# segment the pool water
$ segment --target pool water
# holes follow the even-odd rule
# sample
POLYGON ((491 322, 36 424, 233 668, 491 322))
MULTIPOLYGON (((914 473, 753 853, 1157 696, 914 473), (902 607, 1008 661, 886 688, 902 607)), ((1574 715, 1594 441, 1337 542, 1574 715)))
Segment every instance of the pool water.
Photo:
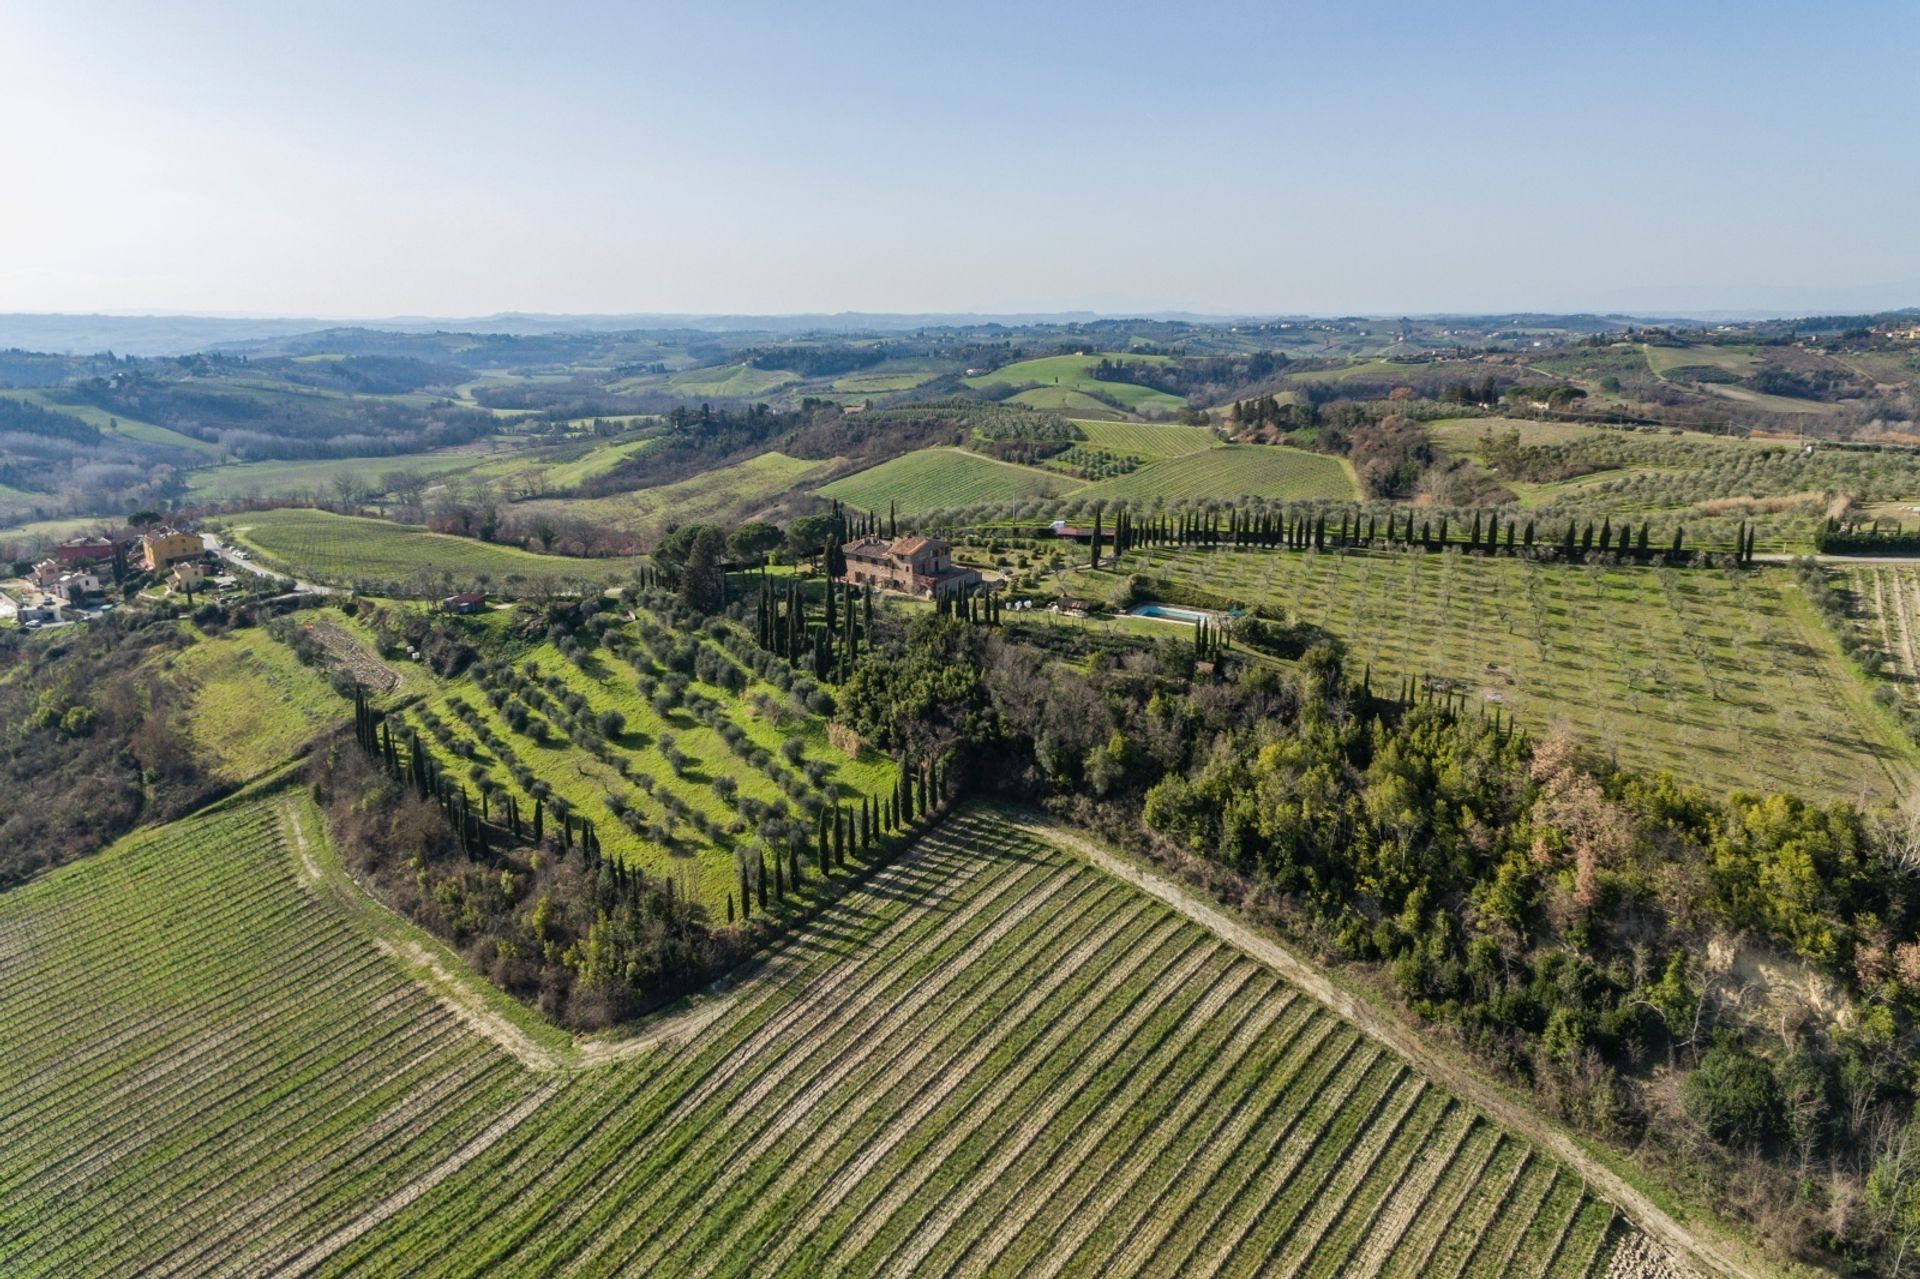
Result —
POLYGON ((1197 610, 1156 603, 1147 603, 1136 606, 1129 611, 1129 615, 1190 623, 1197 623, 1208 619, 1210 615, 1197 610))

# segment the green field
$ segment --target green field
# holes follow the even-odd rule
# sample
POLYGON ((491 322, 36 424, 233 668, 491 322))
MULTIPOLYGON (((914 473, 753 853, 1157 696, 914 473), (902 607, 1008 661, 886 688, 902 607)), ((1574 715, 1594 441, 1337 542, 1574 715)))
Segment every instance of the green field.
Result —
POLYGON ((1077 481, 1036 468, 1003 462, 955 448, 928 448, 909 453, 827 484, 818 493, 861 509, 884 511, 894 502, 902 512, 915 512, 979 502, 1057 495, 1075 488, 1077 481))
MULTIPOLYGON (((1057 355, 1018 362, 966 380, 976 389, 996 385, 1017 387, 1036 382, 1042 390, 1058 388, 1113 400, 1131 411, 1154 408, 1176 412, 1186 407, 1185 399, 1131 383, 1104 381, 1094 378, 1089 371, 1104 358, 1125 359, 1133 363, 1154 364, 1170 362, 1169 357, 1138 355, 1105 355, 1097 353, 1082 355, 1057 355)), ((1081 412, 1076 404, 1052 404, 1023 401, 1037 407, 1057 407, 1081 412)))
POLYGON ((678 373, 667 379, 666 386, 673 393, 690 396, 712 396, 718 398, 739 398, 766 394, 797 380, 797 376, 789 371, 761 369, 742 363, 724 366, 694 368, 678 373))
POLYGON ((1076 420, 1075 424, 1085 434, 1087 447, 1109 450, 1115 453, 1146 458, 1178 457, 1219 447, 1221 443, 1211 430, 1201 427, 1114 421, 1076 420))
POLYGON ((1697 345, 1675 346, 1642 344, 1648 367, 1657 376, 1664 377, 1673 369, 1710 367, 1741 375, 1751 372, 1758 363, 1752 348, 1718 345, 1697 345))
MULTIPOLYGON (((19 539, 23 541, 54 541, 110 531, 119 527, 121 522, 110 517, 90 516, 28 522, 0 527, 0 539, 19 539)), ((23 493, 0 484, 0 514, 8 510, 10 499, 17 498, 30 505, 35 495, 23 493)))
POLYGON ((1408 364, 1385 359, 1370 359, 1352 363, 1342 367, 1296 372, 1289 375, 1292 380, 1302 382, 1336 382, 1367 379, 1392 378, 1430 367, 1421 363, 1408 364))
POLYGON ((1078 498, 1154 499, 1258 497, 1289 500, 1355 500, 1356 492, 1350 469, 1342 459, 1276 445, 1227 445, 1152 462, 1130 473, 1080 488, 1072 495, 1078 498))
POLYGON ((834 391, 860 394, 881 394, 911 389, 947 372, 956 371, 951 364, 924 358, 903 358, 888 360, 838 377, 831 383, 834 391))
POLYGON ((516 578, 541 579, 557 583, 603 583, 632 573, 631 559, 581 559, 539 554, 377 519, 295 508, 244 513, 224 519, 234 541, 256 552, 262 565, 299 577, 340 584, 410 585, 432 594, 446 584, 466 587, 483 579, 510 585, 516 578))
POLYGON ((148 1272, 477 1275, 514 1273, 757 1274, 1317 1274, 1589 1276, 1637 1235, 1575 1177, 1432 1084, 1250 957, 1126 884, 985 814, 962 812, 775 952, 757 976, 625 1048, 563 1044, 456 973, 461 961, 366 905, 332 860, 309 806, 288 793, 179 822, 0 897, 0 1021, 13 1052, 0 1087, 0 1272, 21 1276, 148 1272))
POLYGON ((187 475, 187 489, 197 498, 214 501, 242 498, 337 498, 336 477, 346 475, 357 481, 365 493, 378 497, 388 496, 388 475, 407 471, 426 478, 429 484, 456 482, 494 485, 509 496, 570 487, 604 474, 623 461, 644 452, 654 441, 627 436, 543 446, 502 445, 492 448, 361 458, 237 463, 198 470, 187 475))
MULTIPOLYGON (((1420 552, 1286 553, 1153 549, 1130 554, 1119 571, 1142 575, 1155 598, 1265 606, 1323 628, 1346 643, 1353 670, 1370 666, 1375 690, 1392 696, 1402 677, 1458 680, 1472 709, 1515 714, 1535 734, 1561 721, 1627 766, 1671 770, 1688 781, 1724 790, 1764 789, 1883 800, 1901 794, 1914 774, 1915 752, 1879 712, 1786 570, 1736 571, 1604 567, 1420 552)), ((1105 595, 1116 574, 1078 570, 1067 581, 1077 594, 1105 595)))
POLYGON ((1099 417, 1103 414, 1118 419, 1125 411, 1099 400, 1084 392, 1063 386, 1047 386, 1025 390, 1009 398, 1006 403, 1037 409, 1059 412, 1071 415, 1099 417))

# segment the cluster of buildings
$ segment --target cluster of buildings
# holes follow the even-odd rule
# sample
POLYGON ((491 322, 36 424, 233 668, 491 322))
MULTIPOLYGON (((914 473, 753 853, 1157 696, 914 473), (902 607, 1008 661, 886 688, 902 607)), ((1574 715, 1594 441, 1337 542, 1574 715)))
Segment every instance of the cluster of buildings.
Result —
POLYGON ((104 536, 71 539, 56 546, 49 557, 37 563, 29 576, 31 583, 59 603, 77 604, 102 593, 111 579, 115 563, 130 564, 165 580, 170 589, 188 591, 198 589, 207 577, 204 540, 199 534, 161 527, 140 531, 130 529, 104 536))
POLYGON ((864 585, 921 598, 932 598, 978 585, 983 580, 979 571, 952 563, 950 542, 927 536, 910 536, 891 539, 869 536, 841 545, 845 566, 842 580, 852 585, 864 585))

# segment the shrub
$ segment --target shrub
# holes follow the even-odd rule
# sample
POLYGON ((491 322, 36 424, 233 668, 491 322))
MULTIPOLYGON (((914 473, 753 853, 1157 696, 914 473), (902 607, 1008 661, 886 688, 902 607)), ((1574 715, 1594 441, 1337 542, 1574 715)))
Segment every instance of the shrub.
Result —
POLYGON ((1736 1043, 1723 1042, 1709 1049, 1694 1072, 1683 1083, 1682 1100, 1687 1113, 1717 1141, 1730 1146, 1761 1146, 1776 1140, 1782 1131, 1783 1107, 1779 1085, 1768 1063, 1736 1043))

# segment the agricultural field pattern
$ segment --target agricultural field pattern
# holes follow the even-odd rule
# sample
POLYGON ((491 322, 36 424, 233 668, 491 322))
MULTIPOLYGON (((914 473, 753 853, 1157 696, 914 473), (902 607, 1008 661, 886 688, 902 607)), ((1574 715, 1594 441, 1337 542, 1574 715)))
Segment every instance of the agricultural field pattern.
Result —
POLYGON ((1651 1245, 1574 1173, 1484 1117, 1256 960, 1157 900, 991 811, 966 807, 771 953, 750 977, 623 1044, 530 1030, 345 879, 305 798, 284 790, 246 799, 123 844, 0 899, 0 1020, 18 1050, 4 1084, 0 1269, 13 1276, 119 1271, 240 1274, 685 1273, 1597 1275, 1651 1245), (120 956, 113 984, 88 978, 105 951, 120 956))

